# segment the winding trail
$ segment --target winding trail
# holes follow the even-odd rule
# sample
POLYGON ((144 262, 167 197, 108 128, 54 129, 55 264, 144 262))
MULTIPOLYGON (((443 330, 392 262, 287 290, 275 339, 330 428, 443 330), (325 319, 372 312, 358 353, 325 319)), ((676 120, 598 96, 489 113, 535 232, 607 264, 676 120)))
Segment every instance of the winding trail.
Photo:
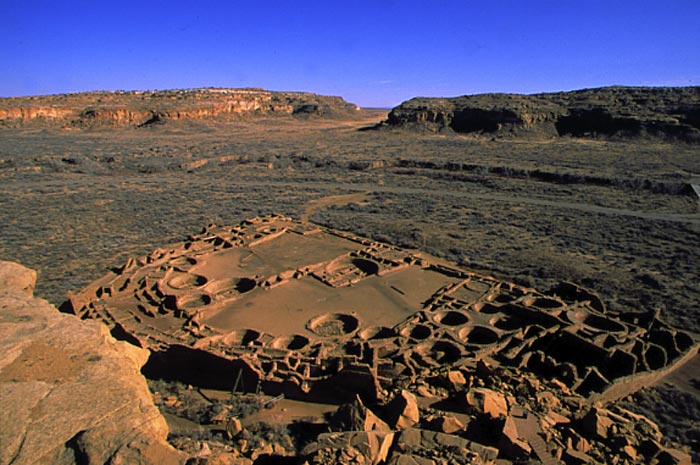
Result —
POLYGON ((263 185, 288 186, 297 184, 301 188, 325 189, 332 188, 359 191, 351 194, 323 197, 308 203, 305 212, 302 216, 302 220, 306 221, 313 212, 330 205, 342 205, 363 200, 367 196, 374 192, 401 194, 416 194, 429 196, 438 193, 442 195, 460 198, 494 201, 511 204, 533 205, 566 209, 612 216, 621 216, 632 217, 655 221, 665 221, 700 225, 700 214, 679 214, 656 212, 648 212, 600 206, 591 204, 561 201, 494 193, 478 193, 455 190, 438 192, 432 189, 398 186, 334 182, 296 182, 292 181, 259 183, 250 181, 241 181, 238 185, 263 185))
POLYGON ((306 204, 304 212, 300 218, 302 222, 308 222, 310 217, 315 211, 331 206, 340 206, 349 204, 350 203, 366 201, 369 192, 358 192, 356 193, 346 194, 326 196, 316 199, 310 201, 306 204))

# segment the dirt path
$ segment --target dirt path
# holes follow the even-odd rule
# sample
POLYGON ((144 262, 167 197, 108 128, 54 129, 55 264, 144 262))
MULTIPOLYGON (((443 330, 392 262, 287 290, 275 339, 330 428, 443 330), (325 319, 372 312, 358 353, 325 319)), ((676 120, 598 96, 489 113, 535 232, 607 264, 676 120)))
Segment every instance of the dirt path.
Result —
POLYGON ((346 205, 350 203, 367 201, 368 192, 356 192, 356 193, 337 195, 327 196, 309 201, 306 205, 303 213, 300 218, 302 222, 308 222, 310 217, 314 212, 329 206, 339 206, 346 205))
MULTIPOLYGON (((572 210, 615 216, 622 216, 635 217, 644 219, 676 222, 700 225, 700 214, 679 214, 652 212, 606 207, 590 204, 561 201, 493 193, 484 194, 465 191, 454 190, 450 191, 440 191, 440 194, 461 198, 496 201, 506 203, 532 205, 561 208, 572 210)), ((430 195, 435 194, 436 190, 409 187, 336 182, 325 182, 313 183, 303 182, 304 187, 321 189, 326 188, 342 188, 350 190, 362 190, 357 193, 325 197, 308 203, 306 212, 301 218, 306 221, 312 212, 330 205, 343 205, 363 199, 372 192, 379 192, 399 194, 417 194, 430 195), (308 208, 312 208, 311 213, 308 208)), ((294 184, 294 180, 276 183, 265 182, 264 185, 278 184, 288 186, 294 184)), ((244 182, 239 184, 261 185, 255 182, 244 182)))
POLYGON ((684 392, 695 395, 700 396, 700 383, 698 382, 700 379, 700 355, 697 355, 687 363, 660 379, 655 385, 658 386, 664 384, 671 384, 677 389, 684 392))

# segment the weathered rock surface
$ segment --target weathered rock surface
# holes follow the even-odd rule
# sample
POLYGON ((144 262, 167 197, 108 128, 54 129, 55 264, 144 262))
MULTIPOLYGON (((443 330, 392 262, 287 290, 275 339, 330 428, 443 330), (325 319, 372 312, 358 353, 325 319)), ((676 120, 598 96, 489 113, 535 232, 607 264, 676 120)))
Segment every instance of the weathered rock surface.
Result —
POLYGON ((176 464, 184 462, 184 457, 165 442, 168 431, 166 423, 154 405, 140 369, 148 357, 148 352, 112 338, 106 326, 92 322, 84 322, 73 316, 61 314, 49 302, 31 296, 37 273, 14 263, 0 261, 0 464, 75 464, 79 463, 122 464, 176 464))
POLYGON ((218 89, 205 88, 189 90, 94 92, 0 99, 0 127, 43 126, 54 126, 76 128, 95 127, 144 126, 174 120, 197 121, 228 121, 247 116, 263 116, 286 115, 308 116, 313 115, 326 117, 341 114, 345 115, 354 113, 358 107, 346 102, 340 97, 324 96, 303 92, 272 92, 261 89, 218 89))
POLYGON ((507 94, 491 94, 471 95, 452 98, 415 98, 405 102, 392 110, 382 126, 414 128, 433 131, 450 130, 460 133, 531 134, 550 136, 572 135, 577 136, 640 136, 649 135, 700 142, 700 87, 686 87, 664 88, 615 86, 566 92, 527 95, 507 94))

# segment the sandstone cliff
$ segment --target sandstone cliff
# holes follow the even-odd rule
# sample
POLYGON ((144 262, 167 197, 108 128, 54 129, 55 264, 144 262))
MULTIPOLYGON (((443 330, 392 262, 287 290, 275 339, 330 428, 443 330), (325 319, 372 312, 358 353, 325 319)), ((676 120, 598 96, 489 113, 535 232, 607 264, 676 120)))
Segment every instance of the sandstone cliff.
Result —
POLYGON ((167 425, 155 406, 140 369, 148 357, 148 351, 112 339, 106 326, 95 322, 84 322, 73 316, 62 314, 46 301, 31 296, 37 273, 14 263, 0 261, 0 464, 128 464, 182 464, 185 457, 166 443, 167 425))
POLYGON ((460 133, 475 133, 559 136, 619 136, 623 137, 654 136, 700 142, 700 87, 657 88, 635 87, 608 87, 567 92, 526 95, 506 94, 485 94, 446 98, 415 98, 405 102, 392 110, 382 127, 400 127, 433 131, 452 131, 460 133))
POLYGON ((80 128, 99 126, 142 126, 164 121, 183 120, 229 121, 243 117, 281 115, 308 116, 312 115, 328 117, 353 114, 358 108, 354 105, 346 102, 340 97, 323 96, 302 92, 272 92, 259 89, 206 89, 185 90, 112 92, 95 92, 0 99, 0 127, 49 126, 80 128))

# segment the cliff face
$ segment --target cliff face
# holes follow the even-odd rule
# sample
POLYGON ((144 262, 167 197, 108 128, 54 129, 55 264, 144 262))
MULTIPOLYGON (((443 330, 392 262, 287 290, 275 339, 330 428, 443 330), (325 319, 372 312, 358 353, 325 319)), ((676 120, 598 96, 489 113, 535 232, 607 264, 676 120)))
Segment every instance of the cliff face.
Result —
POLYGON ((451 130, 458 133, 533 134, 552 136, 618 136, 629 137, 649 135, 700 142, 700 87, 671 88, 609 87, 568 92, 527 95, 505 94, 486 94, 448 98, 414 98, 393 109, 384 123, 383 127, 401 127, 432 131, 451 130))
POLYGON ((325 117, 353 114, 357 109, 355 105, 345 102, 341 97, 332 97, 300 92, 272 92, 259 89, 194 89, 144 92, 97 92, 0 99, 0 127, 52 126, 82 128, 97 126, 139 126, 172 120, 199 120, 226 121, 249 116, 284 115, 306 116, 313 115, 325 117))

